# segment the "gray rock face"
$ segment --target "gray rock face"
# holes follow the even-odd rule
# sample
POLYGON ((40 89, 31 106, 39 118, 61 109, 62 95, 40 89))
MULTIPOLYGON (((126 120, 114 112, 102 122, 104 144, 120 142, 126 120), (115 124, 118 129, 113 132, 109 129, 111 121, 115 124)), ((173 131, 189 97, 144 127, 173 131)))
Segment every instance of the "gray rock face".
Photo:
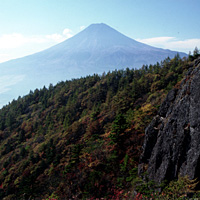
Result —
POLYGON ((161 106, 158 114, 152 121, 150 125, 146 128, 144 145, 139 166, 139 173, 142 173, 146 168, 150 179, 153 179, 160 184, 164 180, 171 180, 178 177, 179 174, 183 176, 188 175, 190 179, 200 177, 200 58, 198 58, 188 72, 184 80, 182 81, 179 89, 174 89, 169 92, 165 100, 161 106))

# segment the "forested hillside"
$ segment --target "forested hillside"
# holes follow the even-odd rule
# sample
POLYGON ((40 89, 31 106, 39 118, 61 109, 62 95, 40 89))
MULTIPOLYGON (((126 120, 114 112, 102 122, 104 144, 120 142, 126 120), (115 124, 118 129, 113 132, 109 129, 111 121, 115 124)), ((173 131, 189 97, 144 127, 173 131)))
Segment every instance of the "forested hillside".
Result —
POLYGON ((87 77, 59 83, 39 90, 32 91, 26 96, 18 98, 0 110, 0 199, 34 199, 46 199, 50 198, 67 199, 101 198, 114 199, 134 196, 134 189, 137 178, 137 167, 143 142, 145 128, 156 114, 161 103, 167 93, 173 86, 177 86, 192 62, 193 56, 181 59, 178 55, 170 60, 169 58, 155 65, 143 66, 140 70, 128 69, 115 71, 100 75, 95 74, 87 77))

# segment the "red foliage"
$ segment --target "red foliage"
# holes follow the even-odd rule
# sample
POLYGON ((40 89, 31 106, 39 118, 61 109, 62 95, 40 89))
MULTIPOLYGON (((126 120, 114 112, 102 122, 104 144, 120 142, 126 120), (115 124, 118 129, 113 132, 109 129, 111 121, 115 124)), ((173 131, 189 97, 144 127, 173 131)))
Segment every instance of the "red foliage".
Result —
POLYGON ((137 194, 134 200, 142 200, 143 199, 143 195, 141 193, 137 193, 137 194))

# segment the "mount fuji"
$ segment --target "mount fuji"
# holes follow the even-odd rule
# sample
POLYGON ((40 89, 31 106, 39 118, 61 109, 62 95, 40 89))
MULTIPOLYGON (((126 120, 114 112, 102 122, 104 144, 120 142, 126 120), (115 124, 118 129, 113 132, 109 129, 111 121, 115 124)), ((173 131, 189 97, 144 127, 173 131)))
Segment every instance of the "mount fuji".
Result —
MULTIPOLYGON (((103 24, 93 24, 71 38, 46 50, 24 57, 5 62, 0 64, 0 107, 6 104, 13 99, 26 94, 31 90, 38 88, 42 88, 45 84, 47 86, 51 83, 55 84, 60 81, 74 78, 78 78, 96 73, 99 74, 117 69, 130 68, 139 68, 144 64, 154 64, 168 57, 173 58, 177 53, 177 52, 153 47, 136 41, 124 35, 107 25, 102 23, 103 24)), ((180 57, 188 56, 184 53, 179 52, 180 57)))

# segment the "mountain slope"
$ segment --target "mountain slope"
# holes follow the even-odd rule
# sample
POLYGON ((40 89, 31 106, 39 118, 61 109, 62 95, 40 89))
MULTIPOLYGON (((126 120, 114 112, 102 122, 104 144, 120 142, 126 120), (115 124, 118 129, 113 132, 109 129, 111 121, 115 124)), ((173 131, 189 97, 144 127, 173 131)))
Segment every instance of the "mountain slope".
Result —
POLYGON ((173 60, 167 59, 159 64, 144 67, 138 70, 129 69, 116 71, 99 76, 95 75, 69 81, 61 82, 54 86, 50 85, 49 88, 38 89, 26 96, 14 101, 9 105, 0 110, 0 198, 15 199, 47 199, 51 198, 64 199, 86 199, 91 198, 124 199, 129 191, 127 199, 134 199, 135 192, 134 184, 137 179, 137 168, 144 136, 144 130, 156 113, 166 93, 182 78, 184 73, 189 67, 188 61, 176 56, 173 60))
POLYGON ((141 159, 140 170, 148 166, 147 171, 150 178, 161 183, 164 179, 169 181, 178 178, 178 176, 187 176, 191 179, 200 178, 199 168, 200 166, 200 151, 199 147, 200 139, 200 115, 199 117, 200 109, 200 95, 199 91, 200 83, 200 56, 190 64, 190 68, 184 79, 172 90, 168 94, 161 106, 158 114, 146 129, 146 135, 144 145, 144 150, 141 159))
MULTIPOLYGON (((1 100, 0 105, 5 104, 13 99, 28 93, 30 89, 41 88, 45 85, 47 86, 51 83, 55 84, 59 81, 85 76, 90 74, 107 72, 110 70, 120 69, 128 67, 131 68, 138 68, 145 64, 153 64, 162 60, 169 56, 171 58, 175 56, 177 52, 157 48, 146 45, 127 37, 110 27, 104 24, 93 24, 73 37, 63 42, 44 51, 22 58, 10 61, 0 64, 0 66, 2 85, 0 89, 0 94, 1 100)), ((183 53, 180 53, 181 58, 182 57, 187 55, 183 53)))

